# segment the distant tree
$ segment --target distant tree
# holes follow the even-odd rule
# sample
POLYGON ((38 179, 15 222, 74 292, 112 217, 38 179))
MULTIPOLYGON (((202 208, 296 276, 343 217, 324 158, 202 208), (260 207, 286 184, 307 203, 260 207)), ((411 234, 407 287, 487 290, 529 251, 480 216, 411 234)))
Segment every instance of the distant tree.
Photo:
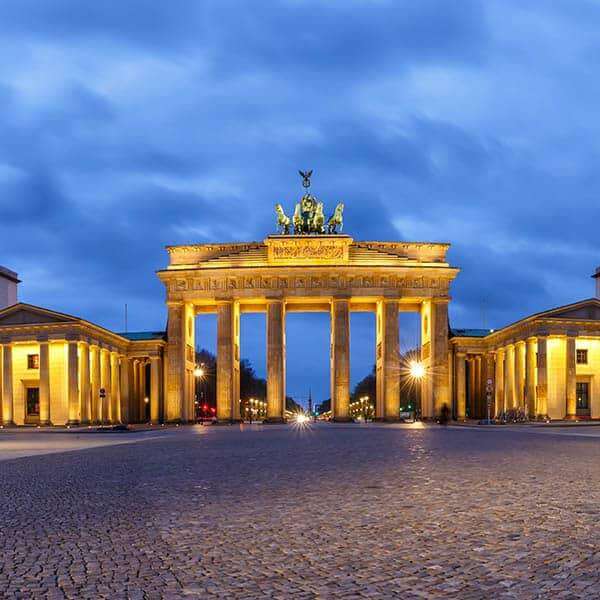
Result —
POLYGON ((287 410, 294 413, 303 412, 304 412, 304 408, 293 399, 292 397, 286 396, 286 410, 287 410))
MULTIPOLYGON (((400 355, 400 411, 414 410, 416 406, 418 395, 418 390, 420 383, 414 380, 410 375, 410 362, 419 356, 419 349, 411 349, 400 355)), ((365 396, 369 397, 371 404, 375 405, 376 399, 376 366, 374 365, 370 373, 356 384, 351 395, 350 401, 354 402, 365 396)))

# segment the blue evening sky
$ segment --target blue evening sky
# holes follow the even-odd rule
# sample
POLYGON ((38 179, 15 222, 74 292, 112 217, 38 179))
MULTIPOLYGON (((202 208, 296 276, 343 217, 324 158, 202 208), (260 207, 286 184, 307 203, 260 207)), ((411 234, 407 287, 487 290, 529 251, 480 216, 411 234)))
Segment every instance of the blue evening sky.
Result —
MULTIPOLYGON (((83 0, 1 0, 0 11, 0 262, 22 276, 21 300, 82 316, 118 331, 123 328, 123 304, 129 303, 129 329, 162 329, 165 325, 164 292, 153 272, 166 264, 166 244, 262 239, 274 229, 273 204, 281 202, 290 210, 302 191, 296 169, 314 168, 314 191, 330 209, 340 200, 346 202, 346 230, 357 239, 451 241, 450 262, 463 269, 452 291, 452 325, 499 327, 528 313, 593 295, 590 274, 600 261, 599 216, 600 2, 584 0, 460 0, 227 1, 83 0)), ((291 316, 288 328, 288 390, 301 398, 310 384, 317 399, 328 396, 328 331, 326 315, 291 316)), ((368 372, 373 359, 372 317, 356 314, 352 320, 353 381, 368 372)), ((264 373, 264 316, 243 318, 243 353, 264 373)), ((214 347, 214 319, 198 319, 205 346, 214 347)), ((413 320, 402 329, 404 347, 417 341, 413 320)))

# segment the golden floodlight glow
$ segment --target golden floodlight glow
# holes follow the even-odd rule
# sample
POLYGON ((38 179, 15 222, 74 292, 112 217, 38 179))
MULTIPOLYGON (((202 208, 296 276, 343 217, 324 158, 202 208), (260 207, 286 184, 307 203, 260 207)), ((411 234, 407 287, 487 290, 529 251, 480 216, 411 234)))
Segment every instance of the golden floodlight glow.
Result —
POLYGON ((194 376, 197 378, 202 378, 204 375, 204 370, 202 367, 198 366, 194 369, 194 376))
POLYGON ((425 368, 422 362, 416 361, 411 361, 410 366, 410 374, 413 378, 420 379, 425 376, 425 368))

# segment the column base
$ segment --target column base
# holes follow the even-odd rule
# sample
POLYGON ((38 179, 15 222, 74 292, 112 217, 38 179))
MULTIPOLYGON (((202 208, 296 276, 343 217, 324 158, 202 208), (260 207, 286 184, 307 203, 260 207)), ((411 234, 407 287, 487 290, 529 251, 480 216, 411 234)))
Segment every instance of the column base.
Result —
POLYGON ((68 420, 66 424, 67 427, 79 426, 80 425, 80 421, 78 420, 68 420))
POLYGON ((330 422, 343 423, 353 423, 354 419, 351 417, 333 417, 330 422))
POLYGON ((574 421, 581 417, 579 417, 575 414, 569 414, 565 416, 565 420, 572 420, 574 421))
POLYGON ((44 421, 40 421, 39 426, 44 427, 52 427, 53 425, 53 424, 50 420, 46 420, 44 421))
POLYGON ((1 424, 2 428, 12 428, 17 427, 16 423, 15 423, 12 421, 6 421, 1 424))
POLYGON ((287 422, 286 418, 280 417, 270 417, 262 421, 263 424, 283 424, 287 422))

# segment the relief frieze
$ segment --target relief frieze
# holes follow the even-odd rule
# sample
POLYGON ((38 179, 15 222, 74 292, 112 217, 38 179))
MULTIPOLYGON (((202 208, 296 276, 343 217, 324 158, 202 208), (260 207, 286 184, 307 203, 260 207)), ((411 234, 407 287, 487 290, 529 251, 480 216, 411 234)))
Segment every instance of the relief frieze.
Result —
POLYGON ((174 293, 191 291, 206 292, 224 291, 273 290, 289 289, 294 290, 351 289, 434 289, 447 290, 449 286, 449 279, 441 277, 378 275, 336 275, 323 274, 307 276, 264 276, 260 275, 246 276, 201 277, 186 279, 176 279, 169 284, 169 291, 174 293))

